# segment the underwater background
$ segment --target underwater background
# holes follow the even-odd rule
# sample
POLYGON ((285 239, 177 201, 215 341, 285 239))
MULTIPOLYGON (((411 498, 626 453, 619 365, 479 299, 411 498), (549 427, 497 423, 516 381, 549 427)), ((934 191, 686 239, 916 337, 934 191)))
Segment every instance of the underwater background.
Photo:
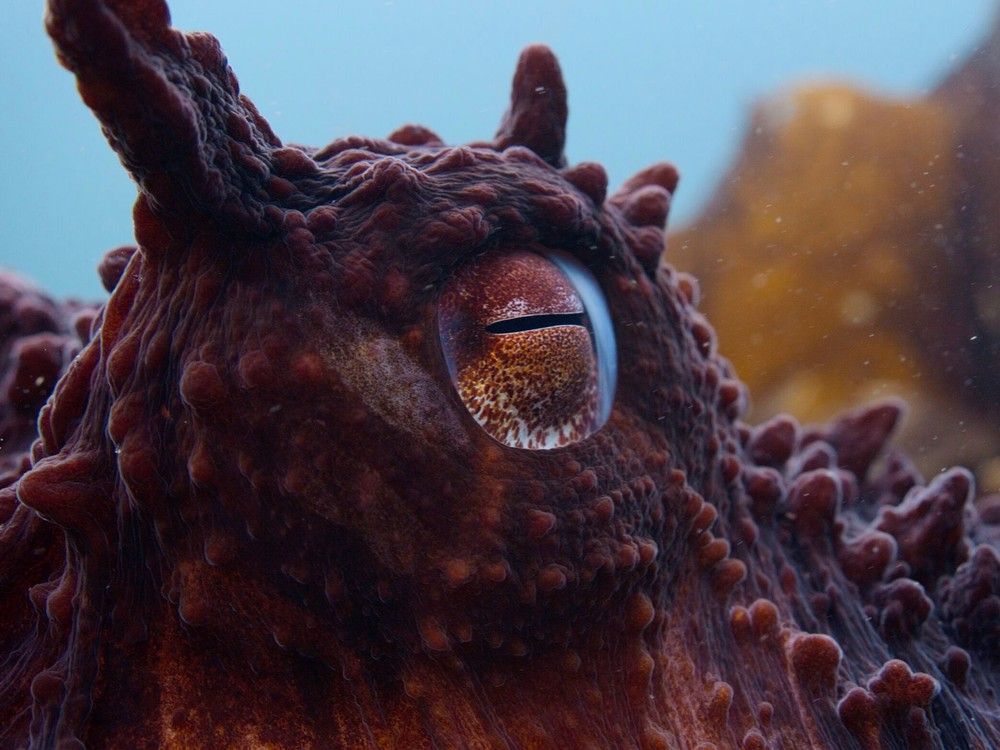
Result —
MULTIPOLYGON (((173 0, 173 24, 184 30, 206 29, 219 38, 246 92, 284 140, 318 146, 349 133, 384 136, 406 121, 427 125, 452 144, 491 137, 505 107, 510 70, 521 48, 535 40, 549 44, 559 57, 570 94, 569 161, 599 160, 608 170, 612 190, 637 169, 664 158, 677 164, 682 177, 671 212, 667 259, 701 279, 704 312, 719 331, 721 352, 731 358, 753 394, 755 421, 786 410, 806 422, 822 420, 849 406, 899 394, 913 406, 901 440, 928 475, 956 462, 975 468, 982 493, 1000 489, 1000 446, 997 347, 1000 331, 995 233, 970 239, 961 191, 972 178, 958 167, 973 111, 938 93, 942 82, 974 55, 998 17, 996 0, 958 0, 948 3, 825 1, 602 3, 324 2, 312 0, 285 3, 173 0)), ((19 1, 5 4, 0 130, 4 151, 4 178, 0 183, 0 266, 12 268, 56 296, 105 297, 94 268, 105 250, 132 242, 131 207, 136 191, 55 57, 42 27, 42 2, 19 1)), ((991 181, 985 198, 976 194, 980 212, 992 210, 999 187, 991 181)), ((994 52, 993 100, 1000 100, 1000 68, 994 52)))

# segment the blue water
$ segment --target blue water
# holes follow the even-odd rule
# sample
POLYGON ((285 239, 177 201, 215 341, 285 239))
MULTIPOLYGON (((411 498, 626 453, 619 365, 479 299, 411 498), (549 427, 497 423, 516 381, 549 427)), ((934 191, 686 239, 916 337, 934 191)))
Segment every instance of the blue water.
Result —
MULTIPOLYGON (((534 40, 549 43, 559 55, 569 87, 571 112, 567 152, 571 161, 598 160, 607 166, 613 187, 650 162, 669 158, 682 169, 673 222, 694 216, 733 156, 753 101, 788 84, 813 79, 848 79, 893 95, 919 96, 975 45, 996 9, 995 0, 952 0, 947 3, 915 3, 910 0, 682 0, 623 4, 554 2, 337 2, 299 0, 278 4, 261 0, 176 0, 172 4, 175 26, 210 31, 220 38, 245 89, 284 140, 317 145, 353 132, 383 136, 403 122, 421 122, 453 143, 491 136, 506 105, 510 77, 519 49, 534 40)), ((130 241, 133 188, 74 89, 71 77, 57 65, 41 25, 41 1, 5 2, 0 99, 4 173, 0 188, 0 264, 22 271, 58 295, 101 295, 94 267, 104 250, 130 241)))

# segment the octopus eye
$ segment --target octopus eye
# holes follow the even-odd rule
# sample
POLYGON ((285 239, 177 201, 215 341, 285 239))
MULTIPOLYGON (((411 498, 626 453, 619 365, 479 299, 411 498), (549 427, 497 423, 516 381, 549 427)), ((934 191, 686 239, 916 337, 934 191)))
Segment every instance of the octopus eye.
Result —
POLYGON ((562 254, 540 255, 524 251, 488 256, 458 273, 448 284, 438 302, 438 320, 440 339, 449 374, 462 402, 479 425, 496 440, 512 448, 554 449, 585 439, 602 426, 610 414, 616 379, 616 356, 614 336, 606 303, 595 278, 577 261, 562 254))

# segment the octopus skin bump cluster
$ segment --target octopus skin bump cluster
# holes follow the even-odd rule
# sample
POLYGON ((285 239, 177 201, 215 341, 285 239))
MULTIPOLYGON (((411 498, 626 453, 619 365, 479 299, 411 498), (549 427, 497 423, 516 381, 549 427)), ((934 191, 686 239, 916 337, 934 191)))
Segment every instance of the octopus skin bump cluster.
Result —
POLYGON ((543 46, 529 47, 518 61, 509 108, 493 140, 450 148, 423 126, 404 126, 385 139, 347 137, 319 149, 283 144, 244 96, 213 36, 175 32, 162 0, 49 0, 47 26, 60 57, 140 191, 134 210, 137 247, 114 250, 100 267, 111 298, 98 310, 67 309, 9 278, 1 290, 4 448, 0 515, 0 746, 15 748, 628 748, 656 749, 993 748, 1000 746, 1000 578, 996 519, 973 511, 971 473, 957 468, 927 480, 887 444, 902 412, 898 403, 877 404, 808 430, 785 416, 751 428, 741 420, 748 399, 698 310, 698 284, 662 261, 663 228, 678 175, 669 164, 643 170, 609 198, 602 167, 563 159, 566 94, 554 56, 543 46))

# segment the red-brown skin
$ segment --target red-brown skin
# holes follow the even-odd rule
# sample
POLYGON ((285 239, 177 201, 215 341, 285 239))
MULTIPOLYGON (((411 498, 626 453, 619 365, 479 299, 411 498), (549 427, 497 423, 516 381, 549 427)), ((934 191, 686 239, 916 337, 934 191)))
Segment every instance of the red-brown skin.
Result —
POLYGON ((29 469, 0 492, 0 648, 0 745, 5 747, 548 748, 988 748, 1000 745, 997 696, 1000 589, 996 549, 973 542, 998 536, 970 514, 971 475, 954 469, 926 486, 900 456, 871 471, 901 412, 893 403, 862 410, 822 430, 804 432, 787 417, 751 430, 738 421, 746 398, 696 309, 696 283, 659 261, 664 221, 677 174, 666 164, 646 170, 605 201, 606 178, 599 166, 564 164, 565 93, 554 57, 542 46, 526 49, 518 65, 510 110, 494 142, 450 149, 424 128, 407 126, 386 140, 347 138, 318 150, 282 146, 238 88, 213 38, 174 32, 160 0, 49 0, 48 26, 61 56, 140 189, 135 216, 138 251, 104 265, 113 294, 41 413, 29 469), (491 439, 464 408, 449 377, 439 342, 436 301, 443 286, 476 258, 524 250, 569 252, 589 269, 604 291, 617 335, 618 383, 611 417, 593 436, 554 451, 508 448, 491 439))

